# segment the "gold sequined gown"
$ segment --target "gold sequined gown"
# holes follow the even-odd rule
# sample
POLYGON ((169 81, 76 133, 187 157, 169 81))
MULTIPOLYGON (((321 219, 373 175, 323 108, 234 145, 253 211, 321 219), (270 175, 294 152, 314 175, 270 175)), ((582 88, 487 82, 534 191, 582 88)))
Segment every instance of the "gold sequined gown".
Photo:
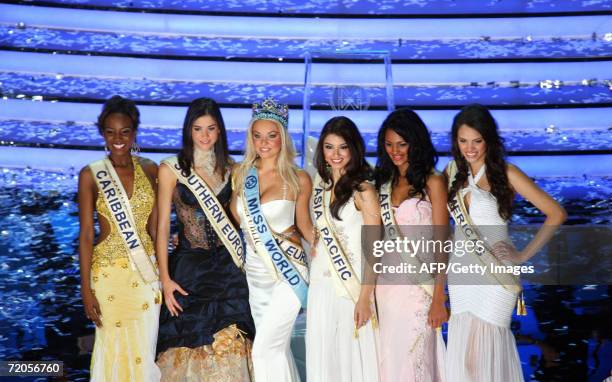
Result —
MULTIPOLYGON (((91 362, 91 381, 160 381, 160 372, 155 363, 155 355, 160 307, 160 296, 152 284, 145 284, 136 270, 132 269, 127 252, 120 235, 112 221, 110 212, 107 207, 102 194, 98 193, 96 204, 97 214, 109 222, 110 234, 94 247, 92 263, 92 289, 100 305, 102 316, 102 327, 96 328, 95 341, 91 362)), ((133 158, 135 172, 133 194, 130 201, 135 220, 137 231, 147 254, 154 254, 154 245, 146 229, 147 221, 155 202, 154 191, 137 158, 133 158)))

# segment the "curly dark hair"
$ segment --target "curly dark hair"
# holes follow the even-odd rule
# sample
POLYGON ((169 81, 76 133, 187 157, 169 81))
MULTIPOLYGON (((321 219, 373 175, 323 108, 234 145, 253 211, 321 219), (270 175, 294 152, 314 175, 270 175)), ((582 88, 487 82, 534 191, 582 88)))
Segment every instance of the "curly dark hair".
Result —
POLYGON ((314 159, 314 164, 318 173, 327 184, 332 182, 331 172, 326 169, 326 162, 324 158, 323 149, 324 141, 327 136, 333 134, 339 136, 347 143, 351 156, 349 163, 346 166, 345 172, 335 185, 334 192, 335 199, 330 206, 331 213, 334 218, 341 220, 339 216, 339 211, 349 200, 355 191, 362 191, 361 183, 372 178, 372 169, 365 158, 365 143, 355 123, 347 117, 339 116, 328 120, 321 132, 314 159))
POLYGON ((118 95, 114 95, 104 103, 103 108, 97 120, 97 127, 100 134, 103 135, 104 125, 107 117, 112 114, 118 113, 127 116, 131 121, 133 130, 137 131, 140 121, 140 113, 134 101, 122 97, 118 95))
POLYGON ((375 170, 376 186, 378 190, 391 179, 396 185, 400 176, 398 168, 394 165, 385 148, 385 134, 390 129, 402 137, 408 145, 408 159, 409 165, 405 176, 411 188, 409 192, 409 198, 418 197, 423 200, 426 195, 425 189, 428 177, 435 171, 435 166, 438 160, 438 156, 431 139, 429 132, 421 118, 413 110, 403 108, 392 112, 384 121, 378 133, 378 140, 377 152, 378 158, 375 170))
POLYGON ((505 150, 502 139, 499 134, 497 123, 487 108, 479 104, 473 104, 464 107, 454 118, 452 128, 452 154, 457 166, 457 173, 449 192, 449 202, 453 199, 459 190, 466 184, 468 177, 468 163, 462 155, 458 145, 458 130, 464 125, 474 129, 482 136, 486 144, 485 162, 486 168, 486 176, 491 188, 491 194, 496 198, 497 202, 499 215, 506 220, 511 219, 514 191, 509 182, 507 175, 507 163, 505 159, 505 150))
POLYGON ((216 121, 219 132, 218 138, 214 145, 215 156, 216 160, 215 171, 224 180, 226 169, 234 163, 233 159, 230 157, 227 139, 226 129, 219 105, 213 99, 204 97, 193 100, 189 106, 183 123, 182 134, 182 147, 178 154, 178 162, 182 171, 185 176, 190 176, 194 158, 193 149, 194 151, 194 144, 192 136, 192 126, 198 118, 208 115, 216 121))

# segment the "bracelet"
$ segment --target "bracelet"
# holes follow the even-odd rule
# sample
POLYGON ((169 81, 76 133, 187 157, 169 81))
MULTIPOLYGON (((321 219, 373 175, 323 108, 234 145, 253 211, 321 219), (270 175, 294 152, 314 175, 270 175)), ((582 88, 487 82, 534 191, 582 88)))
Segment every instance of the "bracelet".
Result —
POLYGON ((312 245, 313 247, 317 245, 320 237, 320 233, 319 229, 315 226, 313 225, 312 231, 313 239, 312 245))

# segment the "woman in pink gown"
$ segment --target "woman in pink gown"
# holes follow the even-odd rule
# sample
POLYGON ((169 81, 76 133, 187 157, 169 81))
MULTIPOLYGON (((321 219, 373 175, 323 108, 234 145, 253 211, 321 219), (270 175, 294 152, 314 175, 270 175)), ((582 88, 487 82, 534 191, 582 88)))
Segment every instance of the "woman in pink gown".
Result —
MULTIPOLYGON (((420 253, 414 257, 386 252, 381 260, 383 264, 390 265, 410 264, 416 266, 416 274, 379 274, 376 292, 380 326, 380 348, 379 367, 381 382, 423 382, 444 381, 444 345, 439 328, 449 317, 445 306, 444 277, 426 273, 419 274, 421 264, 444 261, 444 255, 420 253)), ((444 240, 448 224, 448 214, 446 206, 447 193, 444 178, 435 172, 437 156, 426 127, 417 114, 410 110, 400 109, 390 114, 384 122, 378 136, 377 187, 380 191, 381 213, 387 232, 398 227, 397 236, 418 240, 422 238, 444 240)))

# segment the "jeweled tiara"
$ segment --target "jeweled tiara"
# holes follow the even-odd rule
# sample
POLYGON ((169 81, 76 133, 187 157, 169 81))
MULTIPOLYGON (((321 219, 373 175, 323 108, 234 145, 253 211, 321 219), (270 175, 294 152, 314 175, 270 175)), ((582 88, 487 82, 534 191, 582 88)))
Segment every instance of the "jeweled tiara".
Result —
POLYGON ((284 128, 288 128, 288 111, 289 113, 288 105, 282 104, 278 104, 274 99, 270 98, 266 98, 262 103, 254 103, 252 107, 252 121, 261 120, 271 120, 279 122, 284 128))

